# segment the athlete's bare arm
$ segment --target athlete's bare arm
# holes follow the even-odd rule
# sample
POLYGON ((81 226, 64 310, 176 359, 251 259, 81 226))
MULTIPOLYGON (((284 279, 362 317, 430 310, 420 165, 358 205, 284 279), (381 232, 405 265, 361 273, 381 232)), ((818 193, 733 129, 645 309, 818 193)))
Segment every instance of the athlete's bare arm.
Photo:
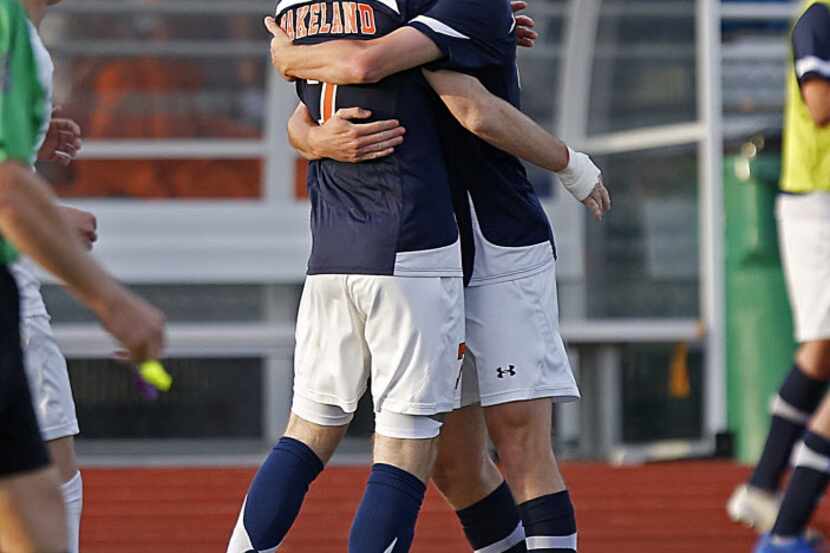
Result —
POLYGON ((565 185, 577 198, 590 209, 595 218, 600 219, 611 207, 610 196, 599 175, 590 181, 576 182, 574 187, 569 186, 568 171, 579 171, 575 165, 585 161, 572 157, 585 155, 571 151, 565 144, 542 128, 534 121, 511 104, 489 92, 478 79, 469 75, 450 71, 424 71, 427 80, 453 115, 467 130, 494 146, 519 158, 558 174, 565 185))
POLYGON ((811 116, 817 126, 824 127, 830 125, 830 81, 822 78, 813 78, 808 80, 801 85, 802 94, 811 116))
POLYGON ((289 142, 306 160, 313 160, 327 158, 343 162, 359 162, 377 159, 393 154, 396 146, 402 144, 405 130, 396 119, 368 123, 354 123, 371 117, 371 111, 359 108, 339 109, 328 122, 318 126, 304 104, 300 103, 288 123, 289 142))
POLYGON ((336 40, 314 45, 295 46, 289 37, 279 27, 272 16, 265 19, 266 26, 273 36, 271 46, 272 64, 286 79, 299 78, 342 85, 375 83, 390 75, 437 60, 442 56, 440 49, 425 35, 412 27, 404 27, 380 38, 367 41, 349 40, 336 40))
MULTIPOLYGON (((435 43, 422 33, 411 27, 404 27, 382 37, 366 41, 344 40, 330 41, 316 45, 296 46, 288 36, 277 24, 273 17, 267 17, 264 24, 272 34, 271 53, 273 66, 288 80, 300 78, 342 85, 375 83, 390 75, 440 59, 443 55, 435 43)), ((534 20, 526 15, 516 15, 517 41, 521 46, 532 47, 539 35, 531 29, 535 26, 534 20)), ((527 9, 527 1, 512 1, 514 13, 527 9)))
POLYGON ((480 138, 505 151, 552 172, 560 172, 568 166, 569 160, 568 147, 558 139, 540 127, 529 117, 504 100, 490 93, 476 77, 452 71, 428 71, 423 72, 431 86, 456 119, 468 130, 480 138))
POLYGON ((126 347, 135 361, 158 358, 162 352, 164 336, 164 319, 161 313, 128 291, 104 271, 83 249, 81 243, 60 212, 48 187, 30 168, 13 161, 0 162, 0 233, 20 251, 32 258, 51 273, 65 282, 73 293, 96 313, 105 327, 126 347))
MULTIPOLYGON (((565 187, 599 219, 610 209, 610 198, 598 172, 585 154, 574 153, 578 158, 572 160, 567 147, 512 105, 489 92, 475 77, 450 71, 425 72, 430 83, 459 122, 475 135, 500 149, 539 166, 558 173, 565 187)), ((298 46, 280 29, 273 18, 266 18, 266 26, 274 37, 271 46, 272 60, 276 68, 287 78, 302 78, 344 85, 376 82, 390 75, 440 59, 443 54, 431 39, 412 27, 401 28, 383 37, 367 41, 337 40, 316 45, 298 46)), ((305 126, 302 121, 295 121, 297 135, 305 126)), ((522 21, 532 26, 532 18, 522 21)), ((520 9, 526 7, 517 3, 513 7, 520 9)), ((302 132, 312 132, 310 126, 302 132)))

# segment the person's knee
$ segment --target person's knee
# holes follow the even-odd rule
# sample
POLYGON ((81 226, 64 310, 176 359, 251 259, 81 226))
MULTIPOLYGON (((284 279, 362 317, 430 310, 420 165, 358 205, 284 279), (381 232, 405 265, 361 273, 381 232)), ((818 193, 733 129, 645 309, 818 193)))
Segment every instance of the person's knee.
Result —
POLYGON ((291 416, 284 436, 302 442, 312 450, 324 464, 328 462, 345 434, 354 414, 343 412, 339 407, 313 403, 300 405, 295 398, 291 416))
POLYGON ((550 433, 549 406, 546 411, 541 403, 525 402, 501 406, 494 412, 488 412, 488 427, 503 467, 508 473, 523 472, 536 463, 543 462, 544 456, 552 455, 550 433))
POLYGON ((534 447, 539 433, 540 424, 532 410, 525 405, 517 404, 501 407, 496 416, 488 416, 488 429, 500 456, 505 456, 505 448, 518 449, 525 447, 534 447))
POLYGON ((498 486, 503 480, 501 473, 485 448, 475 455, 447 455, 443 452, 439 453, 433 472, 433 481, 438 489, 453 506, 465 506, 480 499, 485 496, 498 486))
POLYGON ((805 374, 815 379, 822 380, 830 380, 830 339, 813 341, 804 343, 799 349, 797 356, 797 361, 800 368, 805 374))
POLYGON ((374 463, 387 464, 397 467, 414 475, 424 482, 430 480, 438 451, 438 437, 442 423, 434 417, 380 412, 376 417, 376 431, 374 451, 374 463))

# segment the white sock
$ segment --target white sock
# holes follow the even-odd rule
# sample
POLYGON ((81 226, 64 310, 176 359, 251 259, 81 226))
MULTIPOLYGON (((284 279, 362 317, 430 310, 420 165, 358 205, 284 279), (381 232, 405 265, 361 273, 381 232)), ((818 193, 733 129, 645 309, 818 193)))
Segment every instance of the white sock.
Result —
POLYGON ((246 497, 241 508, 240 513, 230 539, 226 553, 241 553, 250 551, 254 551, 251 541, 247 531, 244 526, 244 521, 243 521, 247 497, 246 497))
POLYGON ((67 515, 69 553, 79 553, 79 542, 81 517, 83 506, 83 483, 80 471, 78 471, 73 478, 63 484, 61 488, 63 494, 67 515))

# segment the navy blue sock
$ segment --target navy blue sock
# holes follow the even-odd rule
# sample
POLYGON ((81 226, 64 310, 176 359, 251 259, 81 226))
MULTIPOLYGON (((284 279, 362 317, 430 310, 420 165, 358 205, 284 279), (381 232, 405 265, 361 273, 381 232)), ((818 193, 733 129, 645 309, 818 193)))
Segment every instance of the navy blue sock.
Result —
POLYGON ((823 495, 830 480, 830 440, 812 432, 807 432, 804 439, 804 444, 800 447, 795 456, 795 462, 796 466, 787 488, 778 517, 772 531, 773 536, 786 538, 797 537, 802 535, 820 499, 823 495))
POLYGON ((531 552, 550 553, 576 553, 577 547, 577 531, 574 508, 568 490, 558 493, 540 497, 518 505, 526 535, 527 550, 531 552))
POLYGON ((527 550, 524 537, 524 533, 518 509, 506 481, 489 495, 473 505, 464 509, 456 511, 470 545, 476 551, 487 548, 488 553, 525 553, 527 550))
POLYGON ((412 474, 391 465, 383 464, 374 464, 367 484, 364 496, 356 514, 349 537, 349 553, 405 553, 409 551, 414 537, 415 525, 426 490, 425 484, 412 474))
POLYGON ((807 421, 817 408, 827 389, 827 382, 813 379, 794 366, 783 383, 773 404, 771 425, 762 455, 750 479, 750 485, 772 492, 778 491, 783 474, 787 470, 795 443, 802 438, 807 421))
POLYGON ((272 549, 280 544, 295 520, 311 483, 320 473, 324 467, 323 463, 311 449, 303 443, 291 438, 283 437, 275 446, 253 480, 247 497, 243 515, 244 528, 255 550, 260 551, 272 549))

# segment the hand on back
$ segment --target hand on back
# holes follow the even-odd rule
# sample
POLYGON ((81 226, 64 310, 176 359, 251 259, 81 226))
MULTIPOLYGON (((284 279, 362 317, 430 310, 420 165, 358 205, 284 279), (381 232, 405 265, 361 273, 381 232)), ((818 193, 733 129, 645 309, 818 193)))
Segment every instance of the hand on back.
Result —
POLYGON ((404 140, 405 128, 396 120, 388 120, 365 123, 354 122, 371 118, 371 111, 360 108, 347 108, 338 110, 327 122, 312 130, 309 136, 309 142, 316 154, 323 158, 328 158, 343 162, 353 163, 374 160, 391 155, 404 140))

